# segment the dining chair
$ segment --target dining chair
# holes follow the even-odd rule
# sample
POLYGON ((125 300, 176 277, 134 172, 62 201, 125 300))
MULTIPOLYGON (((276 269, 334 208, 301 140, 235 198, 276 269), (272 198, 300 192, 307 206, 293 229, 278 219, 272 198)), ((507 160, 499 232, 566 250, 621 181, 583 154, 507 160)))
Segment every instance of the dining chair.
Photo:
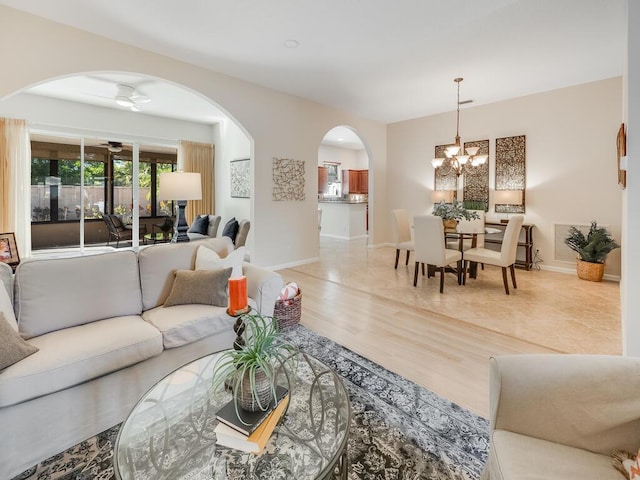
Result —
POLYGON ((424 276, 424 264, 430 265, 440 270, 440 293, 443 293, 446 267, 457 262, 458 285, 462 283, 462 252, 455 250, 446 248, 443 222, 441 217, 432 215, 414 215, 415 250, 414 259, 415 260, 414 279, 413 287, 417 286, 417 281, 419 264, 422 264, 422 272, 424 276))
POLYGON ((503 281, 506 295, 510 295, 507 274, 507 268, 509 268, 514 289, 517 289, 515 270, 516 253, 518 244, 518 240, 524 220, 524 215, 515 215, 510 218, 505 231, 500 252, 480 247, 472 248, 464 252, 463 283, 466 283, 466 274, 469 262, 475 262, 498 266, 502 268, 503 281))
MULTIPOLYGON (((465 233, 475 233, 477 234, 475 247, 484 247, 485 211, 483 210, 470 210, 470 212, 474 212, 478 215, 478 219, 467 220, 463 218, 458 223, 457 231, 465 233)), ((447 248, 454 249, 459 249, 459 239, 451 240, 450 238, 447 242, 447 248)), ((463 239, 463 252, 474 247, 472 239, 463 239)))
POLYGON ((393 234, 393 238, 396 249, 395 264, 394 268, 397 269, 401 249, 402 250, 406 250, 406 260, 405 265, 408 265, 409 261, 410 252, 414 250, 414 242, 412 238, 408 216, 406 210, 402 209, 392 210, 393 226, 392 230, 393 234))

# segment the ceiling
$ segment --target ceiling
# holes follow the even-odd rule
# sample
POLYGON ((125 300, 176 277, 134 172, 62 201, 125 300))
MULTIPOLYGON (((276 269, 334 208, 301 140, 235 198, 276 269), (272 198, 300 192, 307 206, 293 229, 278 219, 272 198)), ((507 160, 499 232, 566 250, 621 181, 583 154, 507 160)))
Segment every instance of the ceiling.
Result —
MULTIPOLYGON (((474 106, 539 92, 622 75, 626 37, 626 0, 271 0, 259 3, 253 0, 182 0, 150 0, 130 2, 107 0, 0 0, 0 5, 4 5, 281 91, 386 123, 454 110, 456 105, 455 77, 464 76, 460 91, 461 100, 473 100, 474 106)), ((161 114, 160 110, 176 111, 175 106, 200 97, 179 87, 140 76, 103 82, 105 75, 75 77, 72 84, 63 80, 33 89, 36 94, 69 95, 76 101, 97 102, 96 92, 105 97, 115 95, 115 82, 126 82, 153 99, 142 107, 145 113, 161 114)), ((194 113, 193 119, 213 121, 222 113, 198 101, 189 107, 194 113)))

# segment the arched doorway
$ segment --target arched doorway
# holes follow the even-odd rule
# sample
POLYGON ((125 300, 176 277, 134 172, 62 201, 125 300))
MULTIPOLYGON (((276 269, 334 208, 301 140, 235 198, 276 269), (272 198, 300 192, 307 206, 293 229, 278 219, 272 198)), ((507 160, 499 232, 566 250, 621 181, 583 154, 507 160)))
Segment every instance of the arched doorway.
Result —
POLYGON ((336 126, 326 133, 318 149, 318 204, 320 237, 334 238, 342 240, 369 239, 369 197, 372 178, 369 174, 370 156, 365 144, 356 131, 348 126, 336 126))
POLYGON ((223 217, 251 218, 250 200, 231 198, 229 177, 230 163, 235 158, 250 158, 254 142, 236 121, 212 100, 188 88, 163 79, 127 72, 91 72, 48 80, 24 89, 0 102, 0 110, 28 120, 31 132, 42 145, 48 143, 74 145, 70 154, 62 154, 58 148, 52 162, 40 166, 43 173, 32 186, 38 201, 25 212, 32 217, 31 230, 47 226, 46 242, 32 245, 42 248, 48 242, 57 247, 95 242, 106 239, 106 228, 98 214, 109 210, 135 216, 134 203, 139 203, 141 224, 152 222, 164 213, 153 193, 153 180, 134 194, 130 191, 124 194, 139 201, 119 202, 113 187, 107 188, 105 179, 112 177, 114 162, 131 162, 134 145, 146 154, 150 152, 149 172, 138 172, 147 176, 156 166, 170 165, 172 154, 175 162, 177 140, 185 140, 216 145, 215 212, 223 217), (80 158, 84 150, 84 162, 104 163, 103 175, 87 168, 84 177, 86 189, 80 193, 80 158), (61 172, 76 169, 75 177, 66 177, 67 186, 61 172), (70 192, 67 199, 60 196, 63 187, 70 192), (50 198, 52 190, 57 195, 53 206, 50 198), (87 171, 93 172, 91 179, 87 179, 87 171), (85 211, 79 211, 83 199, 85 211))

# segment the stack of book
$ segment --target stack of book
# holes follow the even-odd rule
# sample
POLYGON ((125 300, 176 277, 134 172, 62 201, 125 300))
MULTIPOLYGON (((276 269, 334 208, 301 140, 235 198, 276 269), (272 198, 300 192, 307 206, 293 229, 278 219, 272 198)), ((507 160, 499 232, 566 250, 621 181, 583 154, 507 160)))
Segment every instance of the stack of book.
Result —
POLYGON ((215 414, 219 422, 214 430, 216 434, 217 444, 250 453, 258 453, 262 452, 275 428, 286 409, 289 401, 289 394, 287 389, 276 385, 276 396, 265 411, 249 412, 236 407, 234 398, 226 404, 215 414))

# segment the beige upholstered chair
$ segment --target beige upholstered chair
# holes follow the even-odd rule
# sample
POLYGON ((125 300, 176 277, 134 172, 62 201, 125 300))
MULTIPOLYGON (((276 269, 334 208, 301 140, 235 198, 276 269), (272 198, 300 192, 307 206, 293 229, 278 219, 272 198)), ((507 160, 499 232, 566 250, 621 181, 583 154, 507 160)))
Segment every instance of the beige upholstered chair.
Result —
POLYGON ((250 222, 247 218, 239 221, 238 232, 235 239, 235 247, 236 249, 242 246, 245 246, 248 235, 250 228, 250 222))
POLYGON ((500 251, 490 250, 482 247, 472 248, 464 252, 464 274, 466 283, 466 273, 469 262, 476 262, 484 264, 498 266, 502 268, 503 281, 506 295, 509 295, 509 288, 507 274, 507 268, 510 269, 512 281, 514 289, 517 288, 514 264, 516 260, 516 254, 518 239, 524 219, 524 215, 515 215, 510 218, 505 231, 502 244, 500 251))
POLYGON ((421 262, 424 275, 424 263, 440 269, 440 293, 443 293, 445 272, 446 267, 451 264, 457 263, 458 283, 461 284, 462 253, 458 250, 447 249, 445 245, 444 228, 441 217, 432 215, 414 215, 415 245, 415 251, 414 258, 415 262, 414 279, 414 286, 417 286, 418 269, 421 262))
POLYGON ((407 213, 405 209, 397 209, 392 211, 393 226, 392 224, 393 239, 396 249, 395 265, 394 268, 397 269, 400 252, 402 250, 406 250, 406 260, 405 265, 408 265, 409 261, 410 252, 414 250, 414 242, 412 239, 411 230, 407 213))
POLYGON ((483 480, 555 479, 606 480, 622 480, 623 476, 613 467, 611 454, 615 450, 637 453, 640 443, 640 358, 602 355, 532 354, 497 356, 490 361, 490 448, 487 462, 482 476, 483 480))

